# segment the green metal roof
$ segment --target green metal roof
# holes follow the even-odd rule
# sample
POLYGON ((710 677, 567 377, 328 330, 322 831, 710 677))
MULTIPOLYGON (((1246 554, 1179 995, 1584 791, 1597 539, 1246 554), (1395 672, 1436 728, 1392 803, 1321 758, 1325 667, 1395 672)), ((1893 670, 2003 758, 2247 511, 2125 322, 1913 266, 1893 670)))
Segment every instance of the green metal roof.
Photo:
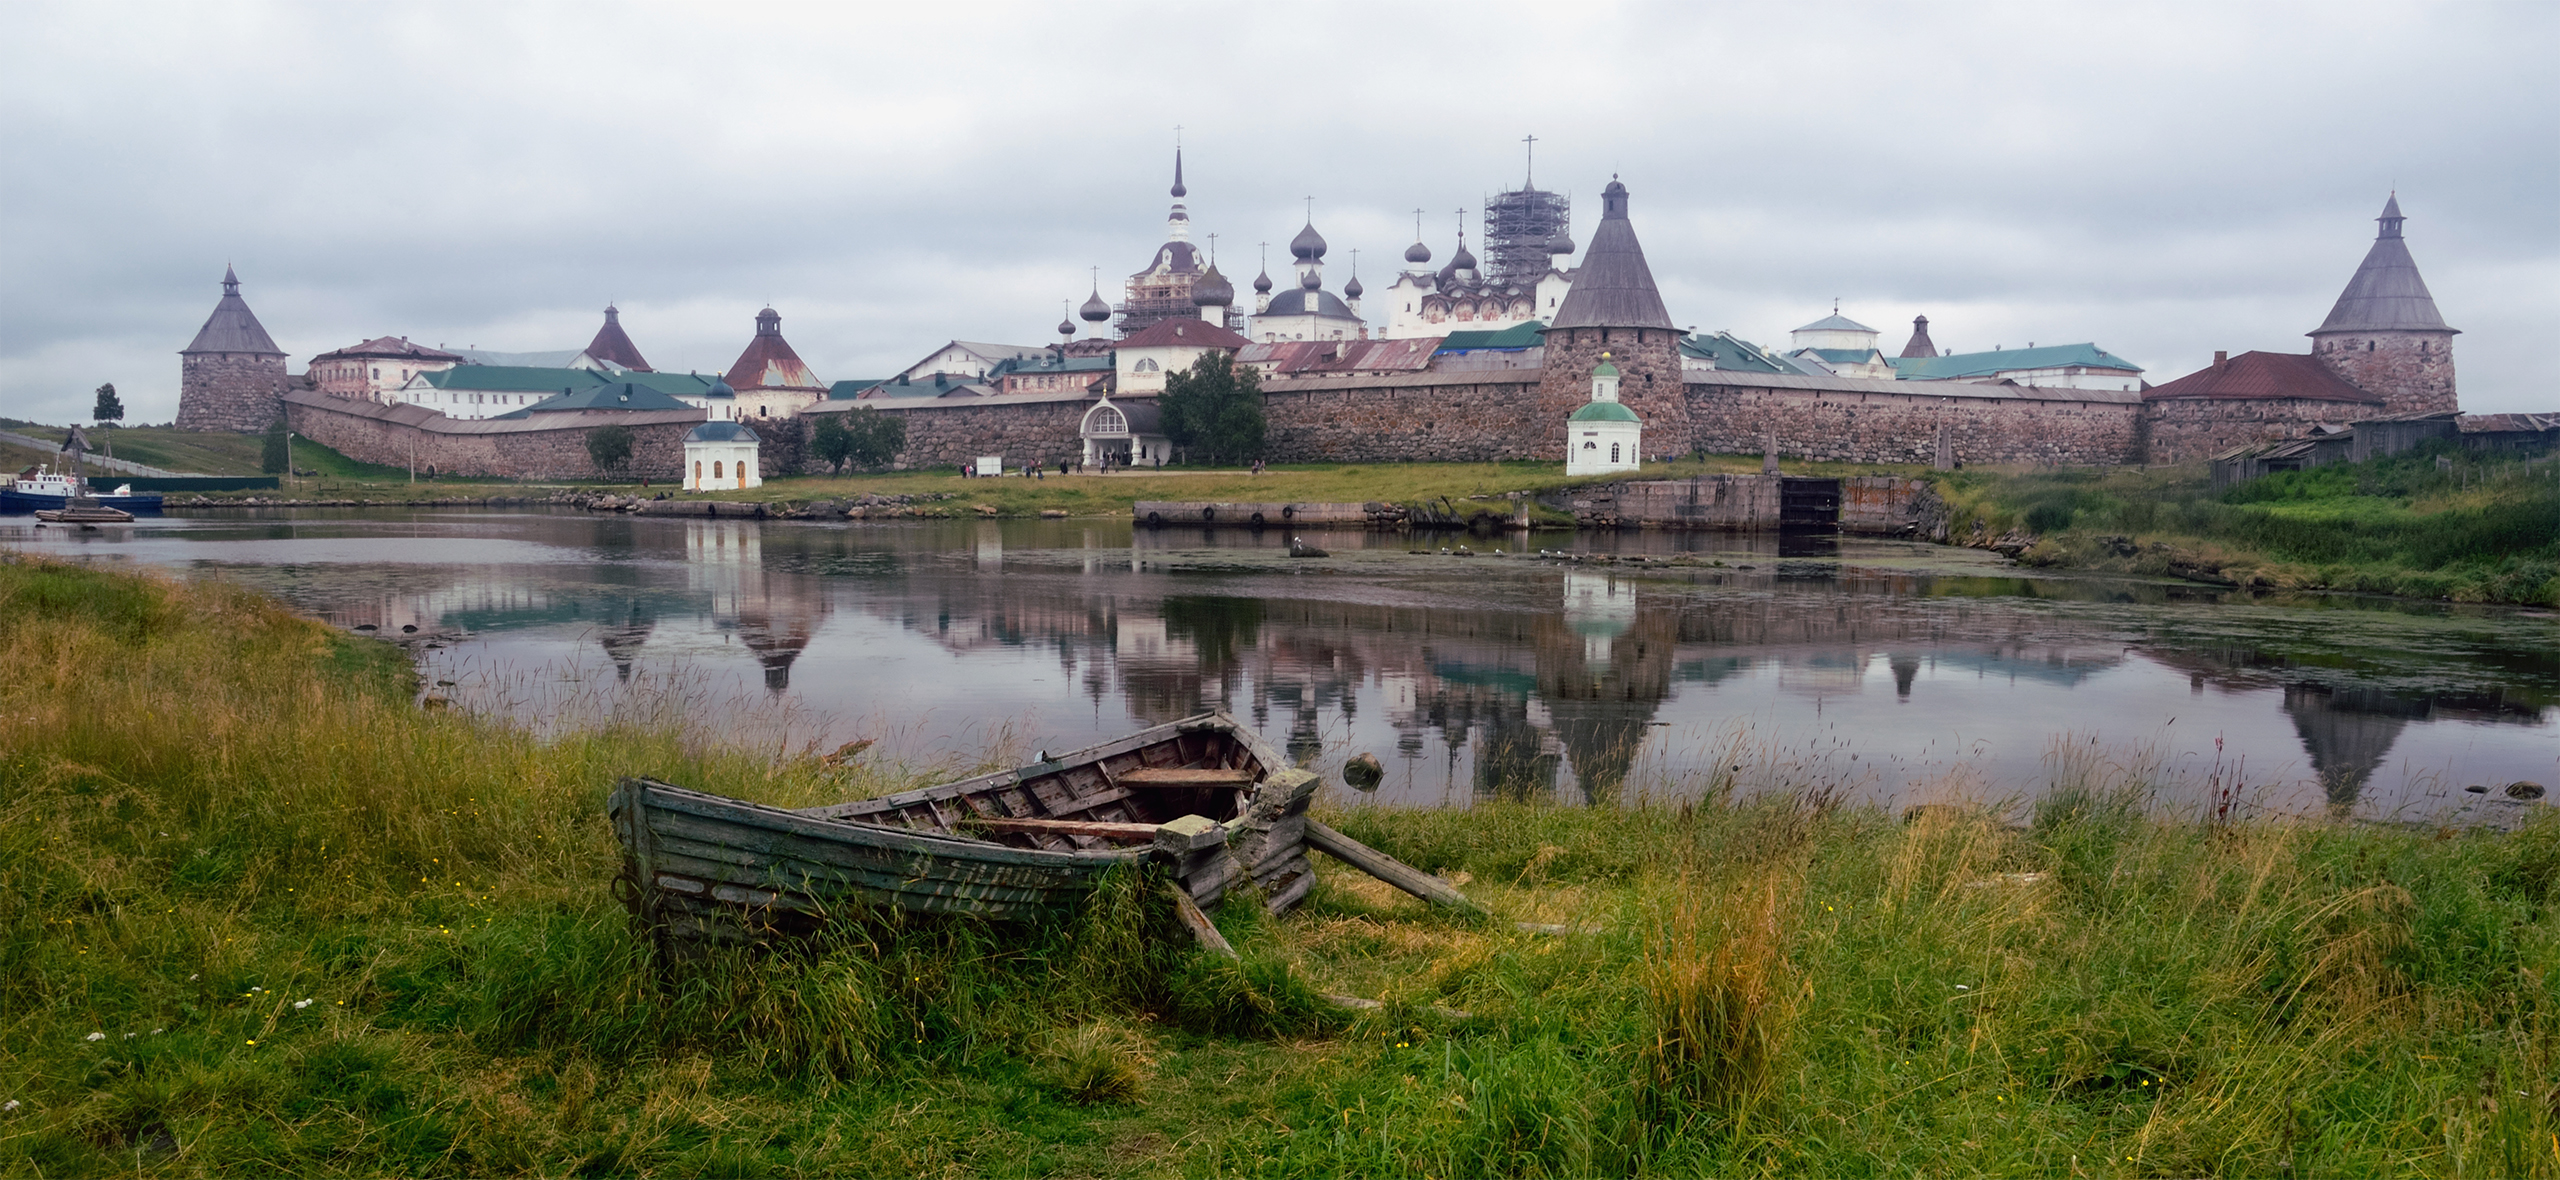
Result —
POLYGON ((2074 366, 2140 372, 2141 368, 2090 343, 2085 343, 1918 358, 1893 358, 1889 360, 1901 380, 1941 380, 1985 377, 2008 371, 2070 367, 2074 366))
MULTIPOLYGON (((593 388, 623 379, 593 370, 515 366, 461 365, 454 368, 420 375, 432 388, 449 391, 558 394, 565 389, 593 388)), ((650 375, 631 373, 630 378, 650 375)))
POLYGON ((622 410, 686 410, 694 408, 664 392, 631 382, 616 382, 609 385, 598 385, 554 396, 524 408, 525 414, 597 409, 622 410))
POLYGON ((1587 404, 1573 412, 1568 419, 1573 422, 1618 422, 1641 423, 1641 418, 1626 406, 1618 402, 1595 401, 1587 404))
POLYGON ((831 400, 848 400, 856 398, 864 391, 882 383, 883 379, 841 380, 831 384, 827 397, 831 400))
POLYGON ((1867 363, 1880 356, 1879 349, 1831 349, 1813 348, 1805 350, 1815 354, 1827 362, 1838 364, 1856 364, 1867 363))
POLYGON ((1719 371, 1767 373, 1786 373, 1794 371, 1779 363, 1759 346, 1721 332, 1709 334, 1685 336, 1680 342, 1683 356, 1711 360, 1719 371))
POLYGON ((719 374, 672 373, 627 371, 613 376, 610 380, 639 384, 670 395, 700 397, 705 396, 720 379, 719 374))
POLYGON ((1542 346, 1545 325, 1539 321, 1531 320, 1500 330, 1455 331, 1448 334, 1435 351, 1441 353, 1476 350, 1515 350, 1542 346))
POLYGON ((1593 376, 1620 376, 1619 370, 1608 360, 1604 358, 1593 370, 1593 376))

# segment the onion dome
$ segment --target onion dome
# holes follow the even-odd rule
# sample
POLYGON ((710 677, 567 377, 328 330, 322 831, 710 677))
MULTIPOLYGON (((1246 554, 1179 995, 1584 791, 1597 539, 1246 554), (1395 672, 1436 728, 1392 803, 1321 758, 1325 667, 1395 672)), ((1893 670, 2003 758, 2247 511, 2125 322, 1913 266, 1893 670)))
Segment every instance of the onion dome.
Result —
POLYGON ((1097 288, 1079 308, 1078 314, 1080 318, 1090 323, 1099 324, 1109 320, 1112 314, 1110 306, 1100 299, 1097 288))
POLYGON ((1316 261, 1321 259, 1328 247, 1326 241, 1313 227, 1310 221, 1290 243, 1292 256, 1301 261, 1316 261))
POLYGON ((1076 330, 1072 320, 1062 320, 1055 331, 1063 337, 1072 337, 1076 330))
POLYGON ((1321 290, 1321 276, 1315 269, 1311 268, 1300 277, 1300 286, 1304 289, 1310 291, 1321 290))
POLYGON ((1233 304, 1235 293, 1232 283, 1223 276, 1212 263, 1192 287, 1191 298, 1195 306, 1206 307, 1225 307, 1233 304))
POLYGON ((1450 265, 1460 271, 1470 271, 1478 268, 1477 260, 1467 249, 1461 240, 1450 265))
POLYGON ((1267 267, 1252 283, 1253 290, 1258 294, 1268 294, 1274 289, 1274 284, 1267 272, 1267 267))
POLYGON ((716 377, 707 389, 704 396, 713 399, 732 399, 736 396, 735 391, 724 379, 716 377))
POLYGON ((1546 241, 1544 248, 1545 252, 1551 255, 1569 255, 1575 251, 1575 244, 1568 233, 1560 227, 1557 232, 1546 241))
POLYGON ((1431 252, 1423 242, 1417 240, 1404 254, 1404 261, 1413 264, 1425 264, 1432 258, 1431 252))
POLYGON ((1344 297, 1348 299, 1358 299, 1364 294, 1364 288, 1355 274, 1349 281, 1344 290, 1344 297))

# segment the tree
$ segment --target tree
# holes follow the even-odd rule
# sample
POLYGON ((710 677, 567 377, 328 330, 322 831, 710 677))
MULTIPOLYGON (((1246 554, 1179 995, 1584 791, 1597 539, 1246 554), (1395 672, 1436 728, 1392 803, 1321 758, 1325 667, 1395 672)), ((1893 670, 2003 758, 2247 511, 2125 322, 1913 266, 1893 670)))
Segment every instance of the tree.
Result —
POLYGON ((812 431, 811 444, 814 455, 829 465, 831 473, 840 472, 846 461, 851 458, 854 442, 852 435, 845 427, 840 414, 816 415, 817 421, 812 431))
POLYGON ((100 424, 120 421, 126 414, 112 382, 97 387, 92 419, 100 424))
POLYGON ((1166 437, 1185 452, 1211 463, 1243 462, 1258 456, 1263 450, 1267 423, 1256 371, 1248 367, 1239 371, 1228 353, 1212 352, 1202 354, 1188 370, 1167 374, 1166 389, 1157 402, 1166 437))
POLYGON ((261 471, 267 473, 288 474, 289 454, 286 422, 279 418, 266 433, 263 441, 261 456, 261 471))
POLYGON ((839 416, 844 420, 842 428, 848 439, 847 459, 858 467, 874 469, 890 466, 905 446, 907 424, 903 415, 892 415, 873 407, 865 407, 839 416))
POLYGON ((594 427, 586 433, 584 440, 587 451, 596 470, 600 473, 611 475, 621 473, 631 460, 634 448, 634 434, 628 427, 617 425, 594 427))

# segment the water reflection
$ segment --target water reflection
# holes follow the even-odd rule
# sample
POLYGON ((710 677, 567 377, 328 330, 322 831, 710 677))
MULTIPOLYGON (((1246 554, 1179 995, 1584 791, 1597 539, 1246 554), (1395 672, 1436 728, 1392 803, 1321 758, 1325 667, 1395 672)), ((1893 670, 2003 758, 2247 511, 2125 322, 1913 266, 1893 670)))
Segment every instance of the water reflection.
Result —
POLYGON ((2467 783, 2560 779, 2560 630, 2549 617, 2512 612, 2249 604, 2192 587, 2025 577, 1983 557, 1900 543, 1685 533, 1469 538, 1470 558, 1392 534, 1325 533, 1323 562, 1288 559, 1286 532, 1136 531, 1117 523, 964 521, 849 527, 738 520, 424 513, 166 521, 98 541, 0 532, 10 544, 189 568, 255 583, 335 622, 447 637, 429 658, 457 671, 604 661, 625 686, 650 669, 690 667, 873 729, 911 727, 963 744, 1000 727, 1052 748, 1213 707, 1227 709, 1321 768, 1365 750, 1389 768, 1375 799, 1413 806, 1516 797, 1602 803, 1698 789, 1742 763, 1768 788, 1812 786, 1883 798, 1961 772, 1996 790, 2031 792, 2048 776, 2047 746, 2056 735, 2147 747, 2169 774, 2244 759, 2253 781, 2299 785, 2301 801, 2382 814, 2424 807, 2467 783), (1558 545, 1583 558, 1686 555, 1710 560, 1672 568, 1539 560, 1558 545))

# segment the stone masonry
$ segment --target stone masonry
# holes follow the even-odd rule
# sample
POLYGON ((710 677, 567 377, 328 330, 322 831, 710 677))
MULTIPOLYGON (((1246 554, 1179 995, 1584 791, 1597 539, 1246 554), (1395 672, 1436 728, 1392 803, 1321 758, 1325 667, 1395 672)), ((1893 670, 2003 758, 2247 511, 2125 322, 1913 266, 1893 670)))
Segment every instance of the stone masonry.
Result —
MULTIPOLYGON (((2314 346, 2313 355, 2350 384, 2385 399, 2386 408, 2379 413, 2436 412, 2459 410, 2450 331, 2371 331, 2319 335, 2314 346)), ((2364 407, 2367 417, 2377 413, 2370 407, 2364 407)))
POLYGON ((181 393, 177 424, 180 429, 202 431, 258 432, 269 428, 282 414, 282 396, 292 382, 283 354, 229 353, 182 353, 181 393))
POLYGON ((698 411, 576 411, 507 419, 459 420, 413 405, 379 405, 299 390, 282 398, 289 428, 358 461, 438 473, 522 479, 578 480, 601 478, 586 450, 586 433, 592 428, 619 424, 633 430, 633 457, 623 476, 674 481, 683 477, 683 436, 704 420, 698 411))
POLYGON ((1539 381, 1535 422, 1526 439, 1538 459, 1563 457, 1565 420, 1591 399, 1592 373, 1605 354, 1621 375, 1618 398, 1643 420, 1643 453, 1648 459, 1686 454, 1693 448, 1693 413, 1682 372, 1677 331, 1661 328, 1587 327, 1549 330, 1544 336, 1545 366, 1539 381))

